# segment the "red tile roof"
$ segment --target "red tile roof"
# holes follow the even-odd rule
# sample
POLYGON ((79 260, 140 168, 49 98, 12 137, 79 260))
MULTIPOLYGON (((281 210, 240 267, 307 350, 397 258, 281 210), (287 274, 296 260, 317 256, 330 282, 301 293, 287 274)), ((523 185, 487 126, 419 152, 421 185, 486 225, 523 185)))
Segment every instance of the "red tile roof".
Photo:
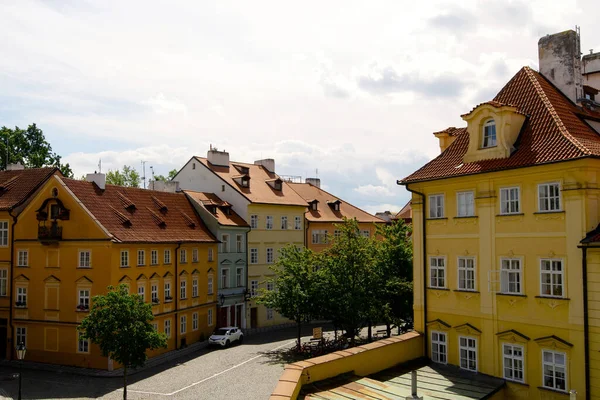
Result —
POLYGON ((280 177, 276 174, 270 172, 261 165, 249 164, 237 162, 230 162, 228 167, 222 166, 217 166, 209 163, 207 159, 202 157, 194 157, 212 171, 232 187, 253 203, 258 203, 282 205, 292 205, 307 206, 306 202, 290 188, 286 181, 283 182, 281 191, 276 190, 267 182, 280 177), (240 174, 238 168, 248 168, 248 176, 251 178, 249 187, 243 187, 236 182, 233 178, 239 178, 247 174, 240 174))
POLYGON ((345 202, 337 197, 309 183, 294 183, 288 182, 292 189, 305 199, 307 203, 315 200, 319 202, 317 211, 309 209, 305 214, 306 220, 316 222, 341 222, 344 218, 356 218, 358 222, 386 223, 383 219, 372 215, 356 207, 349 203, 345 202), (335 212, 331 205, 338 201, 340 202, 340 210, 335 212))
POLYGON ((31 168, 20 170, 12 170, 0 171, 0 210, 10 210, 26 202, 35 191, 53 174, 60 174, 59 168, 31 168))
POLYGON ((215 213, 210 212, 220 225, 233 226, 249 227, 248 223, 234 211, 229 203, 220 199, 217 195, 213 193, 199 192, 186 190, 185 193, 189 198, 200 206, 204 207, 209 206, 215 206, 215 213), (230 210, 230 214, 226 214, 223 207, 228 207, 230 210))
POLYGON ((467 150, 469 142, 469 136, 465 128, 455 131, 456 139, 444 152, 424 166, 401 181, 402 184, 508 169, 525 167, 592 156, 600 156, 600 135, 577 116, 585 114, 584 110, 571 102, 556 88, 545 79, 542 75, 528 67, 523 67, 494 98, 494 102, 515 106, 522 113, 528 116, 523 129, 515 145, 516 149, 510 157, 506 158, 484 160, 463 164, 463 157, 467 150))
POLYGON ((188 242, 216 242, 216 240, 199 217, 188 199, 184 193, 173 193, 126 187, 107 184, 105 190, 101 190, 96 184, 86 181, 63 178, 56 178, 67 187, 117 242, 165 243, 188 242))

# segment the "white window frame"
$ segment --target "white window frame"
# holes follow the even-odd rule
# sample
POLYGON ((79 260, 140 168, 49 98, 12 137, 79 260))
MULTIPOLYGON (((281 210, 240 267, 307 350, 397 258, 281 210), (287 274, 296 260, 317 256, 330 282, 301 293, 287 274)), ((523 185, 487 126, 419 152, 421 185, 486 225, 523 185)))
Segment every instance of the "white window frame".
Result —
POLYGON ((300 216, 296 216, 294 219, 294 230, 300 230, 302 229, 301 224, 302 226, 302 221, 300 216))
POLYGON ((273 291, 274 289, 274 282, 270 282, 270 281, 266 283, 266 290, 269 291, 273 291))
POLYGON ((494 119, 488 119, 484 124, 482 128, 482 135, 481 148, 483 149, 495 147, 497 146, 497 131, 496 127, 497 127, 496 123, 494 119), (493 137, 491 134, 487 135, 486 128, 491 127, 493 126, 493 137), (486 145, 486 142, 487 136, 489 136, 489 141, 493 143, 491 143, 486 145))
POLYGON ((548 182, 544 183, 538 184, 538 212, 558 212, 562 211, 561 186, 559 182, 548 182), (546 189, 546 193, 541 193, 544 188, 546 189), (556 193, 551 194, 550 191, 554 191, 556 193))
POLYGON ((208 326, 213 326, 213 311, 212 309, 208 309, 207 316, 207 322, 208 326))
POLYGON ((266 219, 266 229, 268 230, 272 230, 273 228, 274 220, 273 216, 267 216, 266 219))
POLYGON ((546 349, 542 349, 542 387, 551 389, 563 392, 567 392, 568 388, 567 353, 553 350, 546 349), (564 378, 565 388, 561 389, 556 387, 556 367, 563 368, 564 372, 564 378), (545 367, 547 366, 551 367, 553 372, 552 376, 553 384, 552 386, 546 385, 546 379, 545 367), (564 362, 565 363, 561 365, 556 363, 556 355, 562 355, 564 362), (552 354, 553 361, 549 362, 545 360, 545 353, 552 354))
POLYGON ((504 379, 515 382, 525 383, 525 355, 524 346, 516 344, 508 343, 502 343, 502 355, 503 375, 504 379), (521 354, 520 356, 513 354, 515 353, 515 349, 519 350, 521 354), (510 347, 510 354, 506 354, 504 350, 510 347), (522 378, 515 377, 515 373, 519 374, 519 370, 522 378), (512 377, 507 375, 507 370, 511 371, 512 377), (511 364, 507 366, 507 360, 511 364), (520 370, 518 365, 520 362, 520 370))
POLYGON ((244 278, 243 280, 244 272, 244 268, 242 267, 237 267, 236 270, 236 287, 243 287, 244 285, 244 278))
POLYGON ((475 208, 474 191, 460 191, 462 192, 457 192, 456 196, 457 200, 457 217, 468 217, 475 216, 475 208))
POLYGON ((158 265, 158 250, 154 249, 152 249, 151 252, 151 264, 149 265, 158 265))
POLYGON ((170 338, 171 336, 171 320, 169 319, 165 319, 164 322, 164 332, 167 338, 170 338))
POLYGON ((20 345, 18 344, 23 343, 27 348, 27 327, 22 326, 18 326, 17 325, 15 334, 16 332, 15 338, 16 342, 15 345, 20 345))
POLYGON ((520 205, 521 201, 520 196, 520 186, 513 186, 511 187, 506 187, 500 188, 500 215, 521 214, 521 209, 520 205), (516 190, 516 199, 513 197, 516 190))
POLYGON ((80 250, 78 253, 78 268, 91 268, 91 250, 80 250))
POLYGON ((197 277, 193 277, 192 280, 192 297, 194 298, 198 297, 198 279, 197 277))
POLYGON ((18 252, 17 263, 17 267, 28 267, 29 265, 29 257, 28 249, 19 249, 18 252))
POLYGON ((180 282, 180 300, 188 299, 187 298, 187 280, 185 279, 181 279, 180 282))
POLYGON ((154 304, 155 299, 157 303, 160 301, 158 295, 158 284, 156 283, 152 283, 151 286, 151 302, 153 302, 154 304))
POLYGON ((8 269, 6 268, 0 268, 0 297, 4 297, 8 295, 8 269))
POLYGON ((457 258, 457 284, 458 290, 471 291, 476 291, 477 286, 476 275, 476 262, 475 257, 467 257, 461 256, 457 258), (467 284, 470 281, 472 281, 472 285, 467 284), (471 271, 472 277, 469 276, 471 271), (467 265, 471 262, 471 266, 467 265), (463 276, 461 278, 461 271, 463 276))
POLYGON ((91 290, 89 289, 78 289, 78 307, 83 305, 85 310, 89 310, 90 308, 90 298, 91 290))
POLYGON ((441 331, 431 331, 431 361, 442 364, 447 364, 448 354, 448 333, 441 331), (444 336, 442 341, 441 336, 444 336))
POLYGON ((171 264, 171 249, 164 249, 164 253, 163 262, 165 264, 171 264))
POLYGON ((236 237, 236 252, 239 253, 243 253, 244 251, 244 246, 243 235, 241 234, 237 234, 236 237))
POLYGON ((214 294, 214 279, 212 274, 208 276, 207 281, 207 294, 210 295, 214 294))
POLYGON ((428 214, 430 219, 437 219, 445 217, 444 206, 445 208, 445 198, 444 194, 434 194, 428 196, 429 208, 428 214))
POLYGON ((229 288, 229 281, 230 277, 229 272, 229 268, 223 268, 221 269, 220 280, 220 285, 221 289, 225 289, 229 288))
POLYGON ((24 286, 17 286, 16 289, 17 289, 15 293, 16 295, 16 302, 24 303, 25 305, 19 307, 23 308, 27 308, 28 306, 28 288, 24 286))
POLYGON ((254 297, 258 296, 259 285, 259 281, 257 280, 251 280, 250 283, 250 293, 251 297, 254 297))
POLYGON ((266 319, 269 320, 273 320, 274 318, 274 312, 272 308, 266 308, 266 319))
POLYGON ((500 275, 500 293, 505 294, 524 294, 523 286, 524 282, 523 277, 523 262, 522 258, 501 258, 500 275), (517 291, 510 291, 511 278, 515 273, 518 278, 518 283, 515 279, 513 283, 518 286, 519 290, 517 291), (514 263, 518 263, 518 269, 514 268, 514 263), (509 268, 505 268, 506 265, 509 268))
POLYGON ((258 252, 258 248, 251 248, 250 251, 250 264, 258 264, 258 257, 259 259, 258 252))
POLYGON ((459 336, 458 340, 459 348, 459 366, 461 369, 476 372, 478 371, 478 340, 476 337, 468 336, 459 336), (466 353, 466 359, 467 366, 463 368, 463 349, 466 353), (474 361, 475 368, 470 368, 469 362, 474 361), (463 345, 462 340, 463 338, 466 342, 466 345, 463 345), (472 347, 470 341, 473 341, 475 347, 472 347), (473 358, 471 353, 474 353, 474 358, 473 358))
POLYGON ((164 296, 165 302, 170 301, 172 301, 171 290, 171 281, 165 281, 164 284, 164 296), (167 297, 171 297, 171 299, 167 301, 167 297))
POLYGON ((180 334, 186 334, 187 332, 187 315, 181 315, 180 318, 180 334))
POLYGON ((370 236, 370 231, 368 230, 361 230, 361 235, 366 238, 369 238, 370 236))
POLYGON ((122 268, 126 268, 130 266, 129 263, 129 250, 121 250, 120 253, 120 267, 122 268))
POLYGON ((208 251, 208 262, 210 262, 214 261, 214 252, 213 248, 209 248, 208 251))
POLYGON ((429 287, 436 289, 443 289, 447 288, 446 257, 444 256, 429 256, 429 287), (439 264, 440 260, 443 264, 441 267, 439 264), (435 278, 433 273, 435 269, 436 273, 435 278), (444 285, 439 285, 441 279, 443 284, 444 285), (442 272, 442 276, 440 279, 440 270, 442 272), (433 283, 435 279, 435 284, 433 283))
POLYGON ((251 229, 258 229, 258 215, 254 215, 256 214, 250 216, 250 221, 251 229))
POLYGON ((139 284, 138 285, 138 292, 137 290, 138 295, 142 301, 143 302, 145 302, 145 284, 141 283, 139 284))
POLYGON ((281 227, 280 225, 281 230, 287 230, 288 228, 288 223, 287 216, 281 216, 281 227))
POLYGON ((145 250, 143 249, 138 249, 137 254, 137 266, 144 266, 145 264, 145 250))
POLYGON ((541 258, 540 261, 540 296, 561 298, 565 298, 565 292, 566 284, 565 286, 564 260, 559 258, 541 258), (560 288, 561 294, 554 294, 554 289, 559 286, 558 284, 554 283, 554 278, 558 276, 560 280, 560 288), (550 286, 550 294, 545 293, 544 288, 545 284, 550 286), (544 275, 549 275, 550 279, 550 283, 544 283, 544 275), (560 265, 560 271, 558 272, 554 270, 555 263, 560 265), (544 270, 544 263, 549 263, 550 270, 544 270))
POLYGON ((180 263, 182 264, 187 263, 187 249, 180 249, 180 256, 179 254, 180 259, 180 263))
POLYGON ((327 244, 328 242, 328 232, 327 230, 319 229, 313 229, 311 233, 312 243, 313 244, 327 244))
POLYGON ((193 263, 197 263, 199 261, 199 257, 198 248, 192 248, 192 261, 193 263))
POLYGON ((85 354, 89 354, 89 339, 82 339, 83 333, 78 331, 78 338, 77 353, 85 354))
POLYGON ((199 326, 198 321, 198 312, 194 312, 193 314, 192 312, 192 331, 196 331, 200 328, 197 327, 199 326))
POLYGON ((0 220, 0 247, 8 247, 9 243, 9 221, 7 220, 0 220))
POLYGON ((230 235, 228 234, 222 234, 221 237, 221 252, 224 253, 229 253, 230 249, 230 235))
POLYGON ((272 248, 266 248, 266 264, 273 264, 274 262, 274 249, 272 248))

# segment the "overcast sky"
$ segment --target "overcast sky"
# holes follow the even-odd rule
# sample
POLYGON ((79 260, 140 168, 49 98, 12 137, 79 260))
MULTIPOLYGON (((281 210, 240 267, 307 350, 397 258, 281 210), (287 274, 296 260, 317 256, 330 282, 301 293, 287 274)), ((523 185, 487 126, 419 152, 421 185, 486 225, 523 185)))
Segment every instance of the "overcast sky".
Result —
POLYGON ((479 1, 299 1, 209 1, 85 0, 2 0, 0 4, 0 125, 25 127, 35 121, 56 150, 72 167, 76 176, 96 170, 100 157, 104 171, 128 165, 140 170, 142 159, 159 175, 180 167, 193 155, 205 156, 210 144, 228 151, 232 160, 244 162, 274 157, 278 174, 312 177, 318 174, 325 189, 368 211, 398 210, 408 199, 408 193, 395 182, 437 155, 440 149, 432 133, 450 126, 466 126, 459 117, 479 102, 491 99, 522 66, 537 68, 537 40, 543 35, 581 26, 582 51, 600 50, 600 28, 596 1, 523 1, 491 0, 479 1))

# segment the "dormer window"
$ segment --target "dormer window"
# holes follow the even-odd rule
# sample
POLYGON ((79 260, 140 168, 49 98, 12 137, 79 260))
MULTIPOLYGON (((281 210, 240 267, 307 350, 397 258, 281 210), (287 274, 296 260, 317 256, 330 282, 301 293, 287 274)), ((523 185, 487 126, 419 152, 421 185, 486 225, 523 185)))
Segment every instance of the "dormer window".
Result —
POLYGON ((280 191, 282 190, 282 182, 280 181, 275 181, 274 184, 274 189, 280 191))
POLYGON ((491 120, 486 121, 483 127, 482 138, 482 148, 496 147, 496 124, 494 119, 489 119, 491 120))
POLYGON ((249 183, 250 181, 248 177, 243 177, 241 180, 241 186, 244 187, 249 187, 249 183))
POLYGON ((318 200, 313 200, 309 202, 309 209, 312 211, 317 211, 318 209, 318 200))
POLYGON ((329 201, 327 202, 330 207, 331 207, 333 211, 340 211, 340 204, 341 204, 340 200, 337 200, 333 201, 329 201))

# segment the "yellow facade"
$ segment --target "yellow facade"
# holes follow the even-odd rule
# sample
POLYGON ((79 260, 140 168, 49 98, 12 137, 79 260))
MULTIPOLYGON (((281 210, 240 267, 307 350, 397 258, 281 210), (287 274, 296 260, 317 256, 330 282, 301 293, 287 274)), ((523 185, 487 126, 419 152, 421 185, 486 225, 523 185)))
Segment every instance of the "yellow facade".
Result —
MULTIPOLYGON (((254 281, 254 293, 258 294, 260 290, 268 290, 265 280, 273 276, 273 272, 270 268, 277 259, 280 249, 290 244, 300 247, 304 246, 304 213, 307 207, 301 206, 249 203, 247 213, 250 224, 254 218, 257 224, 248 234, 248 289, 252 294, 254 281), (272 229, 267 229, 267 223, 268 217, 272 217, 272 229), (287 218, 286 229, 282 229, 282 217, 287 218), (272 258, 267 259, 268 254, 273 254, 272 258), (299 225, 296 225, 296 218, 299 218, 299 225)), ((288 319, 271 310, 257 303, 254 299, 249 299, 247 320, 251 328, 274 326, 290 322, 288 319)))
POLYGON ((96 346, 79 343, 76 327, 88 314, 88 310, 77 305, 82 303, 81 297, 91 297, 105 293, 108 285, 128 284, 131 292, 143 293, 146 302, 150 303, 153 296, 152 286, 156 286, 159 303, 152 306, 158 331, 167 333, 170 328, 168 348, 150 352, 149 357, 205 339, 213 331, 216 319, 217 279, 215 261, 209 261, 209 248, 213 253, 213 260, 217 259, 217 243, 116 243, 65 186, 55 179, 50 179, 19 217, 14 233, 14 274, 15 278, 14 302, 21 300, 20 293, 26 292, 26 305, 14 308, 13 318, 15 341, 25 340, 27 348, 27 360, 104 369, 113 367, 112 362, 103 357, 96 346), (63 236, 58 240, 38 240, 38 224, 45 225, 50 221, 37 221, 36 214, 41 207, 51 207, 59 199, 64 207, 70 211, 69 219, 59 221, 63 236), (170 285, 171 300, 166 300, 166 284, 170 285), (212 280, 213 291, 209 293, 209 280, 212 280), (185 286, 185 293, 181 293, 182 281, 185 286), (193 287, 197 287, 197 297, 193 293, 193 287), (122 265, 125 253, 128 260, 122 265), (197 251, 197 261, 192 258, 197 251), (170 259, 165 259, 165 251, 170 259))
MULTIPOLYGON (((510 398, 566 398, 567 390, 574 389, 585 399, 584 326, 582 279, 582 252, 578 245, 585 234, 595 228, 598 221, 598 197, 597 184, 600 165, 596 160, 585 159, 547 165, 408 184, 408 189, 413 191, 414 291, 415 330, 427 333, 427 354, 434 360, 432 334, 446 334, 448 364, 461 365, 459 337, 476 339, 464 344, 476 346, 476 371, 506 379, 505 364, 512 362, 502 354, 507 349, 522 349, 523 377, 519 383, 509 383, 505 393, 510 398), (566 386, 562 393, 543 388, 543 351, 566 356, 566 386), (552 212, 540 210, 538 188, 545 183, 557 183, 560 188, 560 209, 552 212), (519 188, 520 212, 502 216, 500 190, 510 187, 519 188), (560 267, 560 289, 556 286, 547 294, 547 286, 542 287, 542 267, 549 261, 560 267), (474 196, 474 216, 460 218, 457 214, 457 193, 472 192, 474 196), (465 280, 459 283, 459 263, 466 259, 474 260, 474 287, 465 288, 465 280), (510 264, 510 259, 520 266, 520 288, 505 286, 515 275, 502 268, 510 264), (432 219, 429 209, 434 196, 443 196, 443 215, 432 219), (426 255, 423 254, 423 197, 414 191, 425 195, 426 255), (438 260, 443 260, 444 280, 442 284, 436 279, 438 260), (426 316, 424 305, 424 286, 426 286, 426 316)), ((591 385, 599 388, 600 346, 600 317, 597 313, 600 288, 600 253, 593 256, 588 282, 595 309, 590 309, 591 316, 595 316, 596 325, 592 329, 592 361, 596 366, 592 370, 591 385)), ((600 398, 598 388, 591 398, 600 398)))
POLYGON ((10 335, 9 317, 10 315, 10 268, 11 242, 12 238, 10 233, 12 228, 13 219, 8 211, 0 211, 0 228, 6 233, 6 244, 0 242, 0 336, 0 343, 3 347, 0 351, 0 360, 9 357, 12 351, 10 342, 6 340, 10 335))

